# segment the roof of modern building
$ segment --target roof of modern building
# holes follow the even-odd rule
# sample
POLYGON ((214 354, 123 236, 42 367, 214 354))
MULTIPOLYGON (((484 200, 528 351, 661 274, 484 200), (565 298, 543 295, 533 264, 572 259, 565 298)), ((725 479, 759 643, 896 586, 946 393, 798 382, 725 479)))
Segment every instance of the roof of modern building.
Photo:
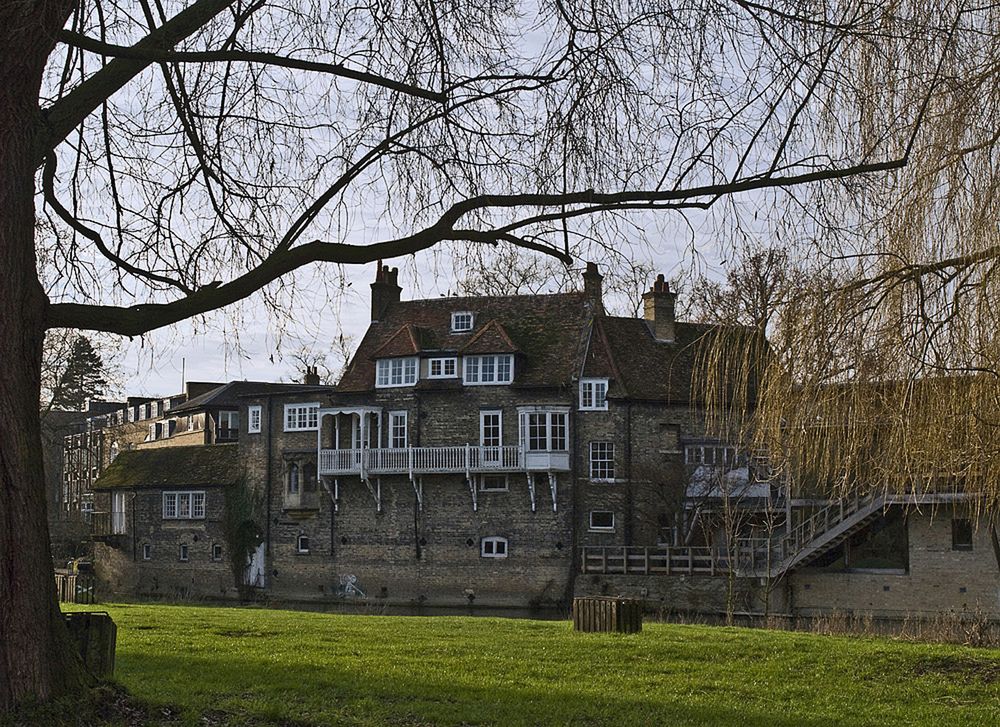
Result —
POLYGON ((251 381, 233 381, 220 386, 191 399, 182 404, 172 408, 168 414, 176 414, 202 410, 208 408, 228 408, 237 409, 240 405, 240 397, 251 395, 261 395, 275 393, 290 393, 297 390, 310 390, 328 388, 320 386, 311 387, 300 383, 282 383, 251 381))
POLYGON ((182 488, 235 485, 241 477, 238 455, 238 445, 234 443, 209 446, 174 446, 138 449, 121 452, 99 477, 92 487, 96 490, 150 488, 182 488))

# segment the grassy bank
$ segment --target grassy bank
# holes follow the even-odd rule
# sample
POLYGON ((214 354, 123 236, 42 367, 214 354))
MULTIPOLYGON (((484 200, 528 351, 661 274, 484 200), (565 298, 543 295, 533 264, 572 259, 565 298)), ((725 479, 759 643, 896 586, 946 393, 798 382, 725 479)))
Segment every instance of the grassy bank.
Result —
POLYGON ((118 604, 107 609, 119 625, 117 680, 149 706, 148 721, 187 724, 511 725, 562 724, 597 725, 1000 725, 1000 651, 748 629, 651 624, 639 636, 575 634, 568 623, 460 617, 353 616, 270 610, 118 604))

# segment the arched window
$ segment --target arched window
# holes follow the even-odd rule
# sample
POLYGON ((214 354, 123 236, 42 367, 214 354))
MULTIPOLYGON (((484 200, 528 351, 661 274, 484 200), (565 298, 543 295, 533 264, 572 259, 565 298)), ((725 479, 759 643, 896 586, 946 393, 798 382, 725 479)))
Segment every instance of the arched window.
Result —
POLYGON ((317 472, 316 465, 310 461, 303 466, 303 484, 305 492, 315 492, 317 485, 317 472))
POLYGON ((288 494, 298 494, 300 485, 299 478, 299 468, 297 464, 293 463, 289 465, 288 472, 288 494))

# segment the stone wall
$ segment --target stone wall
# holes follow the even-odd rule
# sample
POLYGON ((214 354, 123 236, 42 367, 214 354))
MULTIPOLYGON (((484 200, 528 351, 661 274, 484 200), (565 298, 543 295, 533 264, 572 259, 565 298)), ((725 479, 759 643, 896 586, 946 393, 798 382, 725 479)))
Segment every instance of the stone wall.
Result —
MULTIPOLYGON (((162 516, 163 489, 133 490, 127 495, 126 514, 126 534, 108 537, 96 544, 94 556, 99 591, 102 598, 113 595, 165 598, 170 600, 211 599, 229 599, 238 597, 223 526, 224 494, 222 487, 193 488, 205 492, 206 516, 203 520, 164 520, 162 516), (222 545, 221 558, 213 559, 213 544, 222 545), (180 547, 187 544, 187 562, 180 561, 180 547), (143 559, 144 545, 150 545, 149 560, 143 559)), ((110 497, 107 492, 100 492, 101 499, 110 497)))
POLYGON ((909 568, 906 574, 847 572, 843 573, 825 572, 819 569, 802 569, 789 576, 792 609, 796 614, 809 615, 834 611, 871 613, 877 616, 925 615, 944 612, 978 611, 1000 618, 1000 572, 987 521, 983 518, 974 529, 972 551, 952 550, 952 510, 944 507, 937 512, 913 512, 908 516, 909 568))
MULTIPOLYGON (((645 600, 647 610, 668 613, 721 614, 726 613, 730 586, 730 580, 725 575, 657 575, 653 576, 588 574, 579 576, 576 580, 575 596, 621 596, 645 600)), ((733 608, 734 613, 764 613, 766 590, 757 579, 737 578, 732 580, 733 608)), ((778 586, 770 592, 771 613, 785 613, 785 591, 778 586)))

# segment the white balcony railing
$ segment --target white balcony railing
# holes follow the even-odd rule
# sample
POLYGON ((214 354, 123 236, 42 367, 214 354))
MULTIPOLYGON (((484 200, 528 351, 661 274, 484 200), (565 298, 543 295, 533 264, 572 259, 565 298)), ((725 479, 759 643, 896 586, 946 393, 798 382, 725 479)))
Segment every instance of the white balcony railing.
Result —
POLYGON ((539 453, 531 452, 525 453, 520 446, 501 446, 487 447, 467 445, 467 446, 349 449, 322 449, 319 453, 319 475, 435 474, 472 472, 477 473, 524 471, 532 470, 567 471, 569 467, 568 452, 539 453), (537 455, 544 455, 540 460, 537 455))

